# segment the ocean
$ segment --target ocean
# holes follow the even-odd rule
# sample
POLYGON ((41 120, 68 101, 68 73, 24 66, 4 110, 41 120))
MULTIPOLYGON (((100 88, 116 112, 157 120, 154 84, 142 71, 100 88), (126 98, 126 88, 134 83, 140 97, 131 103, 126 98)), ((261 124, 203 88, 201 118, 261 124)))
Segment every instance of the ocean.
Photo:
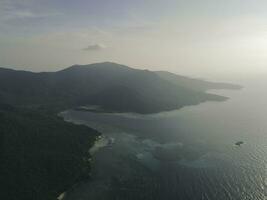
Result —
POLYGON ((254 78, 240 83, 245 87, 241 90, 214 90, 208 92, 230 97, 226 102, 207 102, 193 106, 187 106, 179 110, 146 115, 130 113, 98 113, 69 110, 61 113, 65 120, 80 124, 85 124, 100 131, 103 135, 91 151, 93 155, 92 168, 92 180, 83 183, 67 193, 65 200, 84 200, 88 199, 101 200, 151 200, 188 200, 267 200, 267 94, 266 90, 267 79, 254 78), (240 147, 234 144, 239 141, 245 142, 240 147))

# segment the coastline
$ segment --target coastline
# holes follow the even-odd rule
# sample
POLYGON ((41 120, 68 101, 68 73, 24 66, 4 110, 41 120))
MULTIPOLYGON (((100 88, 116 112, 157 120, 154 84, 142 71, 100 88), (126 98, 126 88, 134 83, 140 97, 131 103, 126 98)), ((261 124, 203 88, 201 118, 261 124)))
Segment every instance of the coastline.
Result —
POLYGON ((108 141, 106 145, 99 145, 98 147, 98 142, 102 140, 103 139, 102 134, 102 133, 88 126, 83 124, 84 123, 79 123, 74 121, 68 120, 65 119, 61 114, 67 111, 67 110, 60 112, 57 114, 64 122, 72 124, 76 126, 83 125, 91 129, 96 131, 99 135, 95 137, 95 139, 94 141, 88 150, 88 154, 86 158, 88 162, 89 171, 86 172, 89 173, 85 176, 80 180, 79 180, 70 187, 65 189, 65 191, 60 193, 57 198, 57 200, 64 200, 69 192, 70 192, 76 188, 80 186, 79 185, 84 183, 86 181, 90 181, 91 173, 92 157, 97 150, 107 145, 108 143, 108 141))
MULTIPOLYGON (((66 190, 65 191, 60 193, 57 198, 57 200, 64 200, 68 193, 69 192, 73 190, 78 187, 80 186, 78 185, 85 183, 83 182, 88 181, 90 180, 91 170, 92 160, 92 156, 94 153, 93 151, 92 153, 92 148, 93 150, 98 141, 102 139, 101 132, 100 135, 96 137, 95 141, 94 142, 90 148, 89 147, 88 154, 88 158, 87 156, 89 166, 87 167, 90 167, 90 171, 88 171, 88 175, 83 177, 82 179, 73 184, 70 188, 66 188, 66 190)), ((77 124, 67 121, 65 122, 70 123, 71 123, 75 125, 77 124)))
MULTIPOLYGON (((74 124, 75 125, 84 125, 92 129, 89 125, 83 124, 85 123, 81 121, 77 121, 69 119, 65 119, 63 115, 60 115, 71 110, 83 112, 87 112, 109 114, 118 114, 122 115, 126 114, 141 115, 150 115, 163 113, 175 111, 180 110, 189 106, 196 106, 203 103, 210 102, 221 102, 226 101, 230 98, 222 96, 221 96, 219 96, 225 99, 213 100, 206 100, 195 104, 185 105, 175 109, 165 110, 164 110, 157 112, 149 113, 129 112, 122 112, 105 109, 100 106, 94 105, 76 107, 76 108, 65 110, 57 114, 65 121, 65 122, 74 124)), ((100 135, 96 137, 96 138, 93 144, 89 149, 88 151, 90 159, 90 168, 92 164, 91 161, 92 157, 97 150, 108 145, 110 141, 104 141, 105 139, 102 133, 98 131, 100 135), (103 139, 102 144, 101 143, 101 139, 102 141, 103 139)), ((90 181, 90 177, 89 177, 84 180, 80 181, 76 183, 70 188, 68 189, 64 192, 59 195, 58 200, 64 200, 69 192, 76 188, 85 181, 90 181)), ((214 91, 218 91, 214 89, 213 89, 211 90, 214 91)), ((243 88, 241 88, 237 90, 241 90, 243 88)), ((221 88, 217 90, 222 90, 221 88)), ((228 90, 230 89, 225 89, 228 90)), ((213 94, 216 95, 218 94, 213 94)))

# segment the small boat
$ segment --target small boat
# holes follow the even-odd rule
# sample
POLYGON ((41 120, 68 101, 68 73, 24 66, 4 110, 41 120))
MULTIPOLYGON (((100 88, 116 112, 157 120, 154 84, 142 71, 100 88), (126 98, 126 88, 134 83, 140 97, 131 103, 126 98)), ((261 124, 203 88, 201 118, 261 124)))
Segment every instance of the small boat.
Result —
POLYGON ((235 143, 236 146, 240 146, 245 143, 243 141, 239 141, 235 143))

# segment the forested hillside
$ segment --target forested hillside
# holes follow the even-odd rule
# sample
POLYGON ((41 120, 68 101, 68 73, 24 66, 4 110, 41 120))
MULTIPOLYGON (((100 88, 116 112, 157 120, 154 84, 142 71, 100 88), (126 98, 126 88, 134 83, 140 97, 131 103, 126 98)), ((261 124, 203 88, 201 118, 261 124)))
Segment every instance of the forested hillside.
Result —
POLYGON ((109 111, 126 112, 152 113, 169 110, 177 109, 187 105, 192 105, 207 101, 221 101, 227 98, 205 92, 206 89, 212 88, 235 87, 230 84, 215 84, 204 81, 182 77, 174 74, 161 73, 145 70, 134 69, 126 66, 107 62, 105 63, 99 63, 88 65, 75 65, 60 71, 56 72, 37 73, 21 71, 16 71, 8 69, 0 69, 0 101, 20 106, 39 107, 44 107, 44 109, 56 109, 59 111, 66 108, 88 105, 97 105, 109 111))
POLYGON ((99 134, 98 132, 85 126, 74 125, 66 122, 54 115, 48 115, 44 114, 39 111, 17 109, 11 106, 5 105, 0 105, 0 175, 1 179, 0 184, 0 199, 11 200, 55 200, 58 195, 72 186, 79 181, 89 176, 90 171, 90 167, 88 150, 92 145, 99 134))

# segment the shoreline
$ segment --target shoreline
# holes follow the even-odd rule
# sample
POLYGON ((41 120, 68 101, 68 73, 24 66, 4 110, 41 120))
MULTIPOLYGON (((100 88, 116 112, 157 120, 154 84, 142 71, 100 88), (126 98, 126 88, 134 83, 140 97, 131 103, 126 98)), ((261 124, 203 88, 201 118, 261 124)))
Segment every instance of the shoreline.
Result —
MULTIPOLYGON (((151 115, 163 113, 176 111, 188 107, 192 106, 196 106, 204 103, 211 102, 218 103, 226 101, 230 98, 222 96, 221 97, 225 99, 221 100, 206 100, 195 104, 185 105, 175 109, 164 110, 156 112, 150 113, 129 112, 124 112, 114 111, 102 108, 101 107, 96 105, 82 106, 71 109, 65 110, 61 112, 58 113, 58 117, 59 115, 65 122, 74 124, 75 125, 84 125, 92 129, 90 126, 80 122, 69 119, 65 119, 61 114, 70 110, 72 110, 80 112, 89 112, 103 114, 114 114, 125 115, 129 114, 138 115, 151 115)), ((108 141, 104 142, 106 144, 101 144, 98 146, 96 146, 98 142, 105 138, 103 137, 103 133, 97 131, 101 134, 95 138, 94 144, 90 147, 88 151, 90 159, 90 166, 92 165, 91 161, 92 157, 97 150, 104 147, 108 145, 108 141)), ((78 187, 86 181, 90 181, 90 177, 89 177, 84 180, 80 181, 76 183, 70 188, 64 192, 59 195, 57 199, 60 200, 64 200, 67 196, 69 192, 78 187)), ((212 91, 216 90, 220 91, 224 89, 212 89, 212 91)), ((240 91, 243 87, 239 89, 235 89, 235 91, 240 91)), ((232 89, 225 89, 228 90, 234 90, 232 89)))
POLYGON ((86 158, 88 161, 90 169, 90 171, 88 171, 88 175, 83 177, 82 179, 73 184, 70 188, 66 188, 66 190, 58 195, 57 200, 64 200, 69 192, 70 192, 76 188, 79 187, 80 184, 82 184, 87 181, 90 181, 91 175, 92 157, 94 154, 98 149, 103 147, 107 145, 96 147, 97 143, 103 139, 102 133, 86 125, 81 123, 77 123, 74 121, 69 120, 65 120, 65 118, 60 114, 66 112, 66 110, 61 112, 60 112, 56 115, 59 116, 64 122, 69 123, 77 126, 82 125, 83 125, 98 132, 99 134, 95 139, 92 145, 88 150, 88 155, 86 158))
POLYGON ((78 106, 68 110, 73 110, 77 111, 86 112, 100 113, 107 114, 127 114, 146 115, 150 115, 162 113, 167 112, 171 112, 176 110, 180 110, 186 107, 192 106, 196 106, 203 103, 210 102, 224 102, 230 99, 229 98, 229 97, 220 95, 220 90, 221 91, 225 90, 230 91, 239 91, 245 88, 244 87, 244 86, 239 85, 235 85, 235 87, 231 88, 214 88, 206 90, 205 93, 209 95, 213 95, 218 98, 215 98, 205 99, 194 103, 177 106, 176 108, 163 109, 150 112, 122 111, 114 110, 105 108, 100 105, 88 105, 78 106), (217 95, 216 91, 218 91, 219 92, 217 95))

